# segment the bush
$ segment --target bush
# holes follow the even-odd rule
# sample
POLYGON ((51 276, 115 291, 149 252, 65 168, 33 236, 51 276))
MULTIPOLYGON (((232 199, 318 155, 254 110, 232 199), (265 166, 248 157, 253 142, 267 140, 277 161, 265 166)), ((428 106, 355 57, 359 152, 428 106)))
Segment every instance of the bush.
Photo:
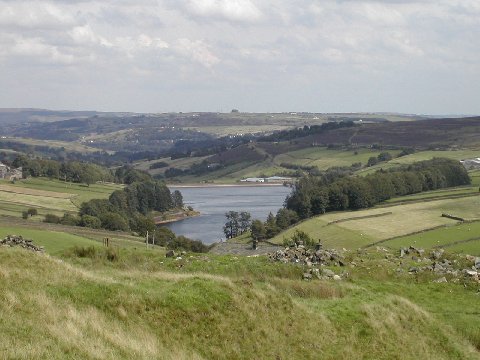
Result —
POLYGON ((204 253, 209 251, 209 247, 198 240, 193 240, 183 236, 177 236, 174 240, 167 244, 167 249, 176 250, 182 250, 189 251, 197 253, 204 253))
POLYGON ((284 239, 283 244, 286 246, 299 245, 303 245, 306 247, 313 247, 316 243, 316 241, 303 231, 296 229, 294 235, 289 239, 284 239))
POLYGON ((77 257, 84 258, 94 258, 96 255, 97 251, 95 247, 94 246, 84 247, 80 247, 76 246, 73 248, 73 252, 77 257))
POLYGON ((89 215, 84 215, 81 217, 80 224, 80 225, 84 227, 88 227, 93 229, 97 229, 101 228, 101 220, 97 217, 89 215))
POLYGON ((64 225, 75 226, 79 225, 80 221, 80 220, 77 216, 70 214, 65 213, 63 217, 60 219, 60 223, 64 225))
POLYGON ((61 218, 59 216, 52 214, 46 214, 45 217, 44 222, 46 223, 50 223, 59 224, 61 222, 61 218))
POLYGON ((106 249, 105 255, 107 260, 111 262, 117 261, 119 256, 119 255, 116 249, 114 248, 110 248, 110 247, 106 249))
POLYGON ((37 209, 33 208, 29 208, 27 211, 27 213, 29 216, 33 216, 38 215, 38 213, 37 209))
POLYGON ((28 219, 29 216, 28 211, 23 211, 22 214, 22 218, 24 219, 28 219))
POLYGON ((115 231, 116 230, 127 231, 128 229, 128 225, 125 219, 120 215, 116 213, 111 212, 107 212, 100 217, 102 228, 115 231))

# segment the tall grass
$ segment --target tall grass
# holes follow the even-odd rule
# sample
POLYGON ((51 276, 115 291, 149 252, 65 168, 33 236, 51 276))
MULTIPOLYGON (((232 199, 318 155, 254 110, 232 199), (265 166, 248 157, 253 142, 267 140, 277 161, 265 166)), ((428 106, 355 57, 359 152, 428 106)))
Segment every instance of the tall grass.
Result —
MULTIPOLYGON (((47 255, 36 254, 16 249, 0 248, 0 358, 99 359, 317 359, 367 358, 372 359, 428 359, 475 358, 480 354, 475 349, 476 335, 472 332, 462 333, 454 322, 449 322, 429 300, 437 291, 450 311, 459 312, 476 297, 473 293, 453 284, 447 288, 404 282, 393 283, 362 279, 342 283, 322 281, 303 282, 284 264, 265 264, 262 259, 207 256, 202 255, 180 266, 178 261, 137 251, 135 260, 127 259, 135 254, 134 250, 122 251, 118 262, 88 262, 88 257, 77 260, 71 257, 60 261, 47 255), (264 266, 266 270, 262 273, 256 269, 264 266), (151 268, 145 269, 142 258, 151 268)), ((475 325, 465 312, 463 324, 475 325)))

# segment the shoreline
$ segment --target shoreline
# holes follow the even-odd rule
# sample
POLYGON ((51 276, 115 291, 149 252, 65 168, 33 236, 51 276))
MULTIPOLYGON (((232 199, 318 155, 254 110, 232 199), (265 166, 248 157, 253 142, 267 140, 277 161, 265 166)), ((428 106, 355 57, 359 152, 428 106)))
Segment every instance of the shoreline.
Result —
POLYGON ((194 211, 193 213, 189 214, 181 213, 183 214, 178 214, 171 218, 165 220, 161 219, 157 220, 157 218, 159 218, 162 216, 154 217, 154 222, 156 226, 158 225, 162 225, 176 222, 184 220, 190 218, 192 218, 200 216, 202 214, 198 211, 194 211))
POLYGON ((203 184, 199 183, 201 184, 183 184, 179 185, 173 184, 167 184, 167 187, 184 188, 207 188, 212 187, 210 188, 217 187, 273 187, 284 186, 284 185, 280 183, 260 184, 262 183, 242 184, 203 184))

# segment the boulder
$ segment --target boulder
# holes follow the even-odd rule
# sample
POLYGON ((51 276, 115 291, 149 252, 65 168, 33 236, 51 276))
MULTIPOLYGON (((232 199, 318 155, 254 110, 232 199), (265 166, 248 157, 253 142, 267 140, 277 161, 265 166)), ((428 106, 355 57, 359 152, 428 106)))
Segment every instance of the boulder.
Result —
POLYGON ((312 278, 312 274, 308 273, 304 273, 303 275, 303 279, 306 280, 311 280, 312 278))
POLYGON ((165 257, 169 258, 174 257, 175 257, 176 254, 175 254, 174 250, 168 250, 165 255, 165 257))
POLYGON ((444 250, 443 249, 440 249, 432 251, 431 256, 432 259, 434 260, 438 260, 443 256, 444 252, 444 250))
POLYGON ((433 281, 435 283, 446 283, 448 282, 446 278, 447 277, 442 277, 433 281))

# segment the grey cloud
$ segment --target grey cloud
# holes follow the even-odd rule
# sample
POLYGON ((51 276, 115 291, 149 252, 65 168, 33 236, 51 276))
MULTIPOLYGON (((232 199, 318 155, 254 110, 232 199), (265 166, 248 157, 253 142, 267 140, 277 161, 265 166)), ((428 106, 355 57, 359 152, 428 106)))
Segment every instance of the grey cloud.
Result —
POLYGON ((356 0, 295 1, 279 0, 176 0, 32 1, 0 1, 0 75, 12 91, 0 96, 0 106, 68 107, 72 102, 66 95, 72 89, 80 101, 76 107, 149 111, 190 110, 202 103, 203 110, 217 110, 219 101, 233 107, 244 104, 245 110, 290 110, 295 106, 303 106, 302 110, 441 112, 451 106, 450 112, 480 112, 480 105, 468 96, 453 93, 454 81, 470 81, 463 91, 480 92, 480 66, 477 60, 480 53, 480 3, 475 0, 402 1, 356 0), (453 101, 436 101, 440 96, 437 91, 428 91, 422 80, 441 84, 453 101), (40 91, 47 76, 66 79, 40 91), (15 88, 30 89, 21 98, 15 88), (108 95, 85 96, 105 90, 108 95), (159 103, 151 91, 166 100, 159 103), (461 98, 465 99, 465 110, 460 109, 461 98), (21 77, 10 77, 21 70, 21 77), (405 94, 405 99, 391 99, 405 94), (373 87, 379 91, 362 90, 373 87))

